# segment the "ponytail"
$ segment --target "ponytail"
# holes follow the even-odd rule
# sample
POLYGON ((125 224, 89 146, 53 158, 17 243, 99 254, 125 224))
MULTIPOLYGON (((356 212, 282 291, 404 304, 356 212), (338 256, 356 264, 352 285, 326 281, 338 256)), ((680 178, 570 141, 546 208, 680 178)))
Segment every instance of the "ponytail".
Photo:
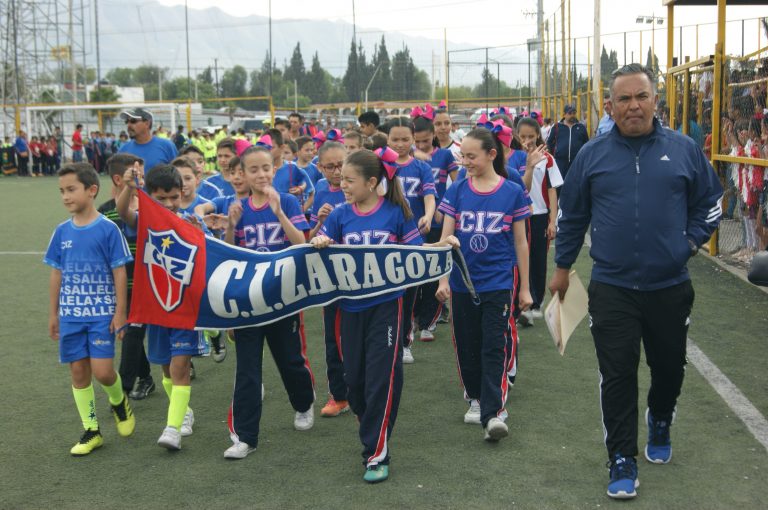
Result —
POLYGON ((502 144, 489 130, 483 127, 477 127, 469 132, 466 136, 477 140, 481 143, 481 148, 488 153, 492 150, 496 150, 497 154, 493 161, 493 167, 495 172, 500 176, 506 179, 509 177, 506 168, 506 163, 502 144))
POLYGON ((401 185, 395 174, 396 169, 395 164, 398 154, 391 149, 384 147, 375 153, 366 149, 361 150, 348 155, 345 163, 355 167, 363 178, 367 180, 372 178, 376 178, 376 186, 386 186, 384 198, 401 208, 405 219, 409 219, 413 217, 409 204, 405 196, 401 185))

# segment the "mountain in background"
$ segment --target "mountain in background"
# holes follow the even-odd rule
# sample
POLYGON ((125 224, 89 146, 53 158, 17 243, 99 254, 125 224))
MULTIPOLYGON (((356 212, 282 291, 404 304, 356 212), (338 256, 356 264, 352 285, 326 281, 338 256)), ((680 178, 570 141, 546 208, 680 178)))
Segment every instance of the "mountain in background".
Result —
MULTIPOLYGON (((155 2, 143 2, 136 6, 103 1, 100 5, 99 19, 101 76, 114 67, 134 67, 144 64, 152 64, 169 69, 172 76, 186 76, 186 52, 184 10, 183 6, 164 6, 155 2)), ((199 10, 189 8, 189 27, 190 65, 194 76, 218 59, 219 77, 227 69, 239 64, 250 70, 259 68, 265 60, 269 46, 268 18, 264 16, 234 17, 215 7, 199 10)), ((345 73, 353 32, 352 24, 344 21, 281 19, 272 21, 272 39, 274 60, 280 69, 289 60, 296 44, 300 43, 305 62, 308 68, 314 53, 318 53, 321 66, 334 76, 340 77, 345 73)), ((410 36, 397 32, 387 32, 374 28, 357 27, 357 37, 362 43, 366 57, 370 61, 375 46, 384 34, 390 55, 407 44, 416 65, 436 81, 444 82, 444 40, 410 36)), ((451 55, 452 66, 450 80, 452 85, 474 84, 480 81, 485 52, 479 50, 451 55), (457 61, 474 63, 460 65, 457 61)), ((527 80, 527 71, 513 65, 501 70, 503 81, 527 80)), ((526 48, 505 48, 504 61, 526 62, 526 48)), ((448 41, 448 50, 468 49, 473 46, 448 41)), ((95 48, 89 48, 88 67, 95 66, 95 48)), ((495 65, 490 63, 491 71, 496 72, 495 65)))

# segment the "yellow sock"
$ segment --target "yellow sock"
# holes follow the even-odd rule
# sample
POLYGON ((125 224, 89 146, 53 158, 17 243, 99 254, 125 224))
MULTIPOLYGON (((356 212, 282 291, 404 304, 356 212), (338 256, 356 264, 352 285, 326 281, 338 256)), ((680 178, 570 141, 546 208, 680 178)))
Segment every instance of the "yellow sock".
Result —
POLYGON ((167 425, 180 429, 187 411, 191 392, 191 386, 181 386, 173 385, 168 412, 167 425))
POLYGON ((172 390, 173 386, 172 379, 167 377, 163 376, 162 383, 162 385, 170 401, 172 394, 172 390))
POLYGON ((111 386, 107 386, 102 384, 102 387, 107 394, 111 405, 115 406, 120 404, 125 396, 123 391, 121 378, 118 373, 116 380, 111 386))
POLYGON ((96 417, 95 404, 95 394, 92 384, 87 387, 80 389, 72 387, 75 402, 82 421, 83 427, 87 430, 94 430, 98 429, 98 422, 96 417))

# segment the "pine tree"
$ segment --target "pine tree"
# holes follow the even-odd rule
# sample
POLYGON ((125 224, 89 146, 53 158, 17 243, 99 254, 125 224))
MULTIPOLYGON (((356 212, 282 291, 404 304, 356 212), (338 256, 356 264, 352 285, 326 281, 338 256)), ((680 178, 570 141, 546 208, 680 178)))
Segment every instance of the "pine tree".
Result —
POLYGON ((298 43, 294 49, 289 65, 287 65, 284 74, 284 78, 289 86, 293 87, 294 80, 297 81, 300 90, 303 90, 306 84, 306 73, 305 66, 301 52, 300 43, 298 43))
POLYGON ((304 94, 311 98, 313 103, 324 103, 328 102, 331 90, 331 82, 330 77, 326 71, 320 65, 318 53, 316 51, 313 57, 311 69, 307 76, 304 94))
POLYGON ((348 63, 346 71, 342 80, 342 85, 345 97, 347 101, 352 101, 356 102, 359 100, 360 90, 360 73, 361 69, 357 43, 353 40, 350 47, 350 52, 348 58, 348 63))

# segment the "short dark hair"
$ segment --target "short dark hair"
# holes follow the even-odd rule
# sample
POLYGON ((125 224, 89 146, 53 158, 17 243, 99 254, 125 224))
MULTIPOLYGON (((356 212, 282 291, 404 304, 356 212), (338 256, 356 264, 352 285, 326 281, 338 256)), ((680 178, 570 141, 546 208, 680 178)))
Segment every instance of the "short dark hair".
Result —
POLYGON ((188 154, 193 152, 203 157, 205 157, 205 156, 202 150, 198 147, 194 145, 187 145, 178 153, 181 155, 188 155, 188 154))
POLYGON ((110 157, 107 161, 107 170, 110 176, 118 175, 122 176, 128 168, 138 162, 142 165, 144 164, 143 159, 135 155, 127 153, 119 153, 110 157))
POLYGON ((288 129, 290 129, 290 122, 286 119, 281 118, 277 118, 276 120, 275 118, 274 126, 277 127, 278 125, 282 125, 288 129))
POLYGON ((175 168, 190 168, 196 176, 199 175, 198 169, 193 160, 186 156, 182 155, 172 160, 170 164, 175 168))
POLYGON ((292 140, 288 140, 284 143, 290 148, 291 153, 296 154, 298 151, 298 147, 296 142, 292 140))
MULTIPOLYGON (((273 141, 272 146, 282 146, 284 143, 283 135, 277 128, 272 128, 267 131, 267 133, 273 141)), ((241 158, 242 160, 242 155, 241 158)))
POLYGON ((84 185, 86 189, 92 186, 97 186, 97 191, 100 187, 99 177, 94 167, 88 163, 70 163, 61 167, 57 173, 58 178, 66 175, 73 174, 75 175, 78 181, 84 185))
POLYGON ((148 192, 152 193, 160 189, 169 192, 175 188, 181 189, 183 185, 181 176, 175 167, 169 164, 160 164, 155 166, 146 174, 145 181, 145 186, 148 192))
POLYGON ((217 152, 222 149, 226 149, 230 150, 233 154, 237 154, 235 146, 235 139, 227 137, 218 142, 217 147, 217 152))
POLYGON ((303 115, 297 112, 291 112, 288 117, 297 117, 301 123, 304 119, 303 115))
POLYGON ((78 123, 75 128, 75 129, 79 129, 83 127, 83 125, 78 123))
POLYGON ((363 113, 358 117, 358 121, 361 125, 364 124, 372 124, 378 127, 380 124, 380 118, 378 114, 374 111, 368 111, 363 113))
POLYGON ((650 81, 652 88, 655 94, 655 88, 656 80, 651 70, 639 63, 631 63, 615 70, 611 74, 611 78, 609 82, 609 91, 612 95, 613 91, 613 87, 616 79, 619 77, 637 74, 644 74, 650 81))
POLYGON ((305 145, 308 143, 313 142, 312 138, 307 136, 300 136, 302 137, 298 137, 295 141, 296 144, 298 149, 300 149, 305 145))

